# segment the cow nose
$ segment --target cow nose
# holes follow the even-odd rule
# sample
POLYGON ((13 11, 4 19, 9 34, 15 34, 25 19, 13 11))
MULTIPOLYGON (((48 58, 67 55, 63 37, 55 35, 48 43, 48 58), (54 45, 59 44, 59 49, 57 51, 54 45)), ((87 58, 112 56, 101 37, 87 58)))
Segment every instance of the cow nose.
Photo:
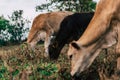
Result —
POLYGON ((75 73, 72 77, 73 80, 81 80, 79 76, 79 73, 75 73))

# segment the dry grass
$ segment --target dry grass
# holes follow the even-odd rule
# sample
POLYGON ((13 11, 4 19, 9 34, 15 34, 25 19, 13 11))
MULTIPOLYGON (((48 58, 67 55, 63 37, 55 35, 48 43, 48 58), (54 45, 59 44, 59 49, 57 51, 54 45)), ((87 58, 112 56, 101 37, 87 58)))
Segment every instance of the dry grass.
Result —
MULTIPOLYGON (((72 80, 72 79, 69 73, 70 71, 70 62, 66 56, 67 48, 66 46, 62 51, 62 53, 57 61, 50 61, 49 58, 46 58, 42 55, 44 55, 44 52, 43 45, 37 45, 36 49, 33 51, 30 49, 29 49, 27 45, 23 44, 21 44, 21 45, 5 47, 0 48, 0 64, 3 66, 0 66, 0 76, 0 80, 2 79, 7 80, 43 80, 48 80, 46 79, 53 80, 72 80), (3 69, 4 71, 5 72, 1 72, 3 69), (1 76, 2 74, 2 78, 1 76)), ((114 54, 114 50, 115 49, 111 48, 109 50, 108 48, 107 55, 105 51, 105 50, 101 52, 100 56, 98 56, 96 60, 94 62, 90 68, 81 74, 79 79, 77 80, 101 80, 99 79, 106 80, 114 80, 112 76, 114 75, 116 68, 116 57, 114 54)))

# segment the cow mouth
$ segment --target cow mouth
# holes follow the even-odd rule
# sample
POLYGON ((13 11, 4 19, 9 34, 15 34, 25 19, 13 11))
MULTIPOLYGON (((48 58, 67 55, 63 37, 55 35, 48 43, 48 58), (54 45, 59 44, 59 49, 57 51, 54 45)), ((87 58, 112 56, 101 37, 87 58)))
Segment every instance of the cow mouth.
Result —
POLYGON ((56 49, 55 51, 49 51, 49 54, 50 60, 57 60, 59 56, 60 52, 58 50, 56 53, 56 49))

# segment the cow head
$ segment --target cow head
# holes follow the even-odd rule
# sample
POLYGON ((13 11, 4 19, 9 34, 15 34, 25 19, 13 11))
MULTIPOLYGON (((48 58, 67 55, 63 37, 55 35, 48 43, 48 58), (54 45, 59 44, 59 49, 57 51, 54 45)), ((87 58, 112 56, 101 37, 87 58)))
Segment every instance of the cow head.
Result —
POLYGON ((69 45, 68 56, 71 60, 71 75, 75 78, 79 77, 80 73, 87 69, 92 63, 93 61, 99 53, 101 49, 98 49, 98 47, 100 47, 95 44, 91 45, 93 46, 88 47, 79 45, 77 42, 73 42, 69 45), (94 48, 96 49, 93 49, 94 48))
POLYGON ((52 42, 51 42, 48 48, 49 48, 48 51, 49 49, 49 53, 50 59, 54 60, 58 59, 59 55, 61 51, 61 50, 65 44, 63 43, 59 44, 58 41, 54 41, 52 42))

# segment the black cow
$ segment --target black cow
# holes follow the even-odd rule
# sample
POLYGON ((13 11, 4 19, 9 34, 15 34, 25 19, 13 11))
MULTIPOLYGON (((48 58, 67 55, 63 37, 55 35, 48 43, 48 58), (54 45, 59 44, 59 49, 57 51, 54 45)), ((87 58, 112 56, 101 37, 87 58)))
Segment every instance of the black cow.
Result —
POLYGON ((61 22, 59 31, 58 32, 56 36, 50 44, 48 48, 49 48, 49 53, 50 59, 54 59, 52 60, 58 59, 58 57, 62 48, 63 48, 65 44, 69 44, 70 42, 74 40, 78 40, 87 27, 92 18, 94 14, 94 12, 91 12, 87 13, 75 13, 64 18, 65 19, 61 22))

